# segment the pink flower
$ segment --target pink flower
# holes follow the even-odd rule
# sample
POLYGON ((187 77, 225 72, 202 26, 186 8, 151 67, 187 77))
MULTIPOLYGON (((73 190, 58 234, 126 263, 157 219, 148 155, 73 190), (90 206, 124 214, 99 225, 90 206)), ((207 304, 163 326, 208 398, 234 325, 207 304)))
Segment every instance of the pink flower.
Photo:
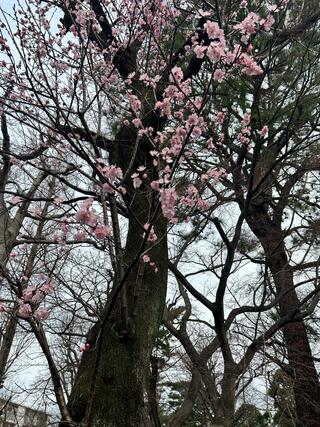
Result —
POLYGON ((170 81, 175 81, 181 82, 183 78, 183 72, 181 68, 176 66, 172 68, 171 72, 170 81), (171 77, 173 76, 174 78, 171 77))
POLYGON ((173 188, 169 188, 165 189, 161 189, 160 192, 160 199, 162 211, 165 218, 172 219, 175 215, 175 210, 174 206, 177 198, 177 194, 175 189, 173 188))
POLYGON ((215 71, 213 75, 213 79, 219 82, 222 82, 225 76, 225 72, 223 70, 219 69, 215 70, 215 71))
POLYGON ((241 124, 244 126, 248 126, 250 123, 251 119, 251 115, 247 113, 245 113, 242 120, 241 124))
POLYGON ((160 109, 160 115, 163 116, 170 116, 171 114, 171 103, 169 98, 164 98, 164 100, 162 101, 157 101, 155 104, 155 109, 160 109))
POLYGON ((132 120, 132 124, 136 127, 139 128, 137 127, 142 127, 142 122, 140 118, 136 118, 132 120))
POLYGON ((155 273, 159 272, 158 271, 158 268, 155 262, 150 262, 150 264, 149 264, 151 268, 152 268, 155 273))
POLYGON ((211 42, 207 50, 207 55, 209 59, 215 63, 219 61, 221 58, 221 57, 225 55, 224 47, 222 44, 214 42, 211 42))
POLYGON ((220 41, 224 41, 225 38, 223 30, 222 30, 216 22, 208 21, 204 24, 204 27, 207 32, 209 38, 214 39, 219 39, 220 41))
POLYGON ((203 46, 198 45, 193 49, 195 54, 197 58, 204 58, 205 53, 207 48, 203 46))
POLYGON ((95 236, 99 239, 103 239, 112 235, 112 231, 110 227, 105 225, 100 225, 96 226, 93 232, 95 236))
POLYGON ((52 280, 49 280, 43 284, 40 289, 42 289, 40 290, 46 294, 49 294, 53 292, 55 286, 52 280))
POLYGON ((16 257, 18 255, 16 251, 13 251, 9 253, 9 257, 16 257))
POLYGON ((22 302, 20 305, 19 310, 19 314, 23 317, 28 317, 30 316, 32 312, 31 308, 29 304, 26 304, 22 302))
POLYGON ((87 238, 87 234, 83 231, 79 231, 81 230, 77 231, 75 235, 74 234, 74 239, 78 241, 83 241, 87 238))
POLYGON ((37 290, 37 288, 33 286, 29 286, 25 288, 22 293, 23 299, 26 302, 31 301, 37 290))
POLYGON ((218 126, 219 125, 223 124, 224 121, 226 116, 226 113, 222 112, 217 112, 215 116, 215 122, 218 126))
POLYGON ((161 184, 160 180, 154 180, 156 181, 152 181, 150 184, 151 188, 155 191, 159 191, 160 189, 160 184, 161 184))
POLYGON ((45 320, 47 319, 49 315, 49 311, 47 309, 43 308, 38 308, 34 313, 35 318, 39 320, 45 320))
POLYGON ((150 262, 150 257, 149 256, 145 254, 144 256, 143 254, 142 260, 143 258, 143 262, 148 263, 150 262))
POLYGON ((201 180, 202 182, 207 180, 210 179, 217 181, 222 177, 226 176, 227 174, 225 170, 226 169, 221 168, 219 169, 208 169, 208 171, 204 174, 201 175, 201 180))
POLYGON ((131 175, 131 177, 133 180, 133 186, 134 188, 138 188, 141 186, 142 182, 142 179, 141 181, 139 173, 135 173, 131 175))
POLYGON ((265 31, 270 32, 272 27, 275 22, 273 15, 269 14, 266 18, 260 21, 260 23, 263 27, 265 31))
POLYGON ((22 202, 22 198, 18 196, 14 196, 11 200, 11 202, 10 200, 11 204, 16 205, 22 202))
POLYGON ((95 226, 96 225, 98 221, 98 217, 95 212, 91 207, 92 207, 93 200, 89 198, 84 201, 81 203, 79 211, 76 212, 75 217, 78 222, 82 224, 86 224, 91 226, 95 226))
POLYGON ((148 241, 155 242, 157 239, 158 238, 155 232, 154 233, 154 228, 152 225, 151 228, 149 223, 146 223, 144 226, 144 228, 148 234, 148 241))
POLYGON ((84 343, 86 344, 82 344, 79 348, 79 351, 82 352, 86 351, 90 349, 90 344, 88 343, 84 343))
POLYGON ((269 129, 267 125, 266 125, 259 131, 261 132, 259 132, 261 136, 267 136, 269 131, 269 129))
MULTIPOLYGON (((105 166, 103 161, 104 160, 100 159, 101 160, 99 168, 100 171, 108 181, 108 182, 103 184, 103 190, 108 193, 114 193, 115 189, 113 188, 117 179, 122 179, 123 175, 121 168, 117 167, 113 165, 109 166, 105 166)), ((97 161, 99 160, 98 158, 97 161)))
POLYGON ((5 305, 1 302, 0 303, 0 313, 7 311, 6 310, 6 309, 5 305))
POLYGON ((254 59, 247 54, 243 52, 240 56, 239 60, 241 64, 245 67, 243 71, 249 76, 253 76, 262 74, 263 72, 262 68, 256 63, 254 59))
POLYGON ((235 29, 240 31, 242 34, 246 34, 248 35, 253 34, 255 33, 257 28, 257 24, 259 21, 259 17, 256 13, 252 12, 250 12, 244 20, 240 23, 234 26, 235 29))
POLYGON ((188 118, 188 124, 190 127, 195 126, 198 122, 199 118, 198 118, 197 114, 193 113, 195 114, 191 114, 188 118))
POLYGON ((57 197, 53 200, 54 204, 56 204, 58 207, 63 201, 63 199, 59 197, 57 197))

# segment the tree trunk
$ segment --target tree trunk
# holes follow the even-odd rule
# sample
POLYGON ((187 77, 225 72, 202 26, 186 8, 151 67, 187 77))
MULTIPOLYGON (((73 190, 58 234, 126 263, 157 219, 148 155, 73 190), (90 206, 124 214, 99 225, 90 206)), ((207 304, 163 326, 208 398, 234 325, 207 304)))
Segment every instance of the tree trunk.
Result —
POLYGON ((0 355, 0 388, 2 388, 4 384, 8 361, 16 330, 17 326, 17 321, 16 310, 14 310, 10 316, 6 325, 5 330, 1 338, 0 355))
POLYGON ((182 425, 188 418, 191 414, 198 395, 201 384, 201 376, 198 370, 195 367, 192 372, 192 378, 190 382, 187 394, 181 406, 177 410, 169 419, 166 425, 168 427, 178 427, 182 425))
MULTIPOLYGON (((110 163, 121 167, 129 178, 126 182, 127 192, 125 198, 128 208, 128 225, 127 238, 123 261, 124 272, 130 270, 125 282, 130 331, 126 334, 122 334, 122 309, 120 299, 115 306, 109 319, 101 331, 98 323, 88 334, 88 343, 101 340, 101 357, 99 363, 99 371, 96 376, 94 390, 91 385, 99 345, 84 353, 80 365, 68 405, 74 420, 78 422, 83 420, 83 425, 97 427, 134 427, 145 426, 148 407, 144 399, 147 387, 150 357, 162 318, 166 294, 168 265, 167 252, 167 220, 163 217, 153 193, 148 187, 143 185, 138 189, 132 188, 131 172, 128 168, 132 154, 132 142, 137 136, 130 134, 130 130, 121 130, 117 138, 121 142, 110 155, 110 163), (141 260, 139 251, 144 239, 144 224, 152 222, 158 239, 148 252, 149 258, 157 264, 158 272, 154 272, 150 265, 141 260), (135 258, 139 259, 133 266, 132 263, 135 258)), ((152 160, 149 155, 149 147, 142 140, 131 168, 135 171, 139 165, 145 165, 150 179, 155 179, 153 175, 152 160)))
MULTIPOLYGON (((290 368, 291 368, 294 376, 294 390, 296 409, 300 427, 312 427, 320 426, 320 388, 318 376, 314 364, 305 325, 303 320, 289 323, 283 328, 283 332, 286 344, 290 368)), ((296 292, 294 288, 294 281, 292 269, 290 268, 284 243, 284 234, 280 226, 271 221, 263 209, 259 210, 256 208, 250 212, 251 215, 246 219, 253 232, 260 241, 264 249, 268 265, 271 271, 276 289, 278 294, 282 296, 279 301, 279 307, 281 316, 286 316, 295 313, 299 313, 299 300, 296 292)))
POLYGON ((218 403, 219 407, 219 413, 216 414, 214 422, 214 426, 232 427, 234 418, 236 397, 235 398, 236 388, 236 380, 238 376, 236 370, 236 365, 232 362, 225 362, 224 367, 224 373, 221 386, 221 396, 218 403))

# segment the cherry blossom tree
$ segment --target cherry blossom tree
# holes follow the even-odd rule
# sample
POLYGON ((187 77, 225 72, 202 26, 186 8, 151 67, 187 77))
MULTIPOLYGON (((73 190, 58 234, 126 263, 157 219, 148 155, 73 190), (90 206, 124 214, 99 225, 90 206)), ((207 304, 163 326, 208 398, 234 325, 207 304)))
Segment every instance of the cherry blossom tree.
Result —
MULTIPOLYGON (((283 96, 283 104, 293 115, 280 127, 281 116, 260 115, 260 109, 267 110, 268 104, 260 104, 261 92, 269 90, 270 69, 281 67, 280 54, 292 40, 314 29, 320 14, 304 6, 289 8, 286 1, 252 1, 203 3, 160 1, 32 1, 17 5, 11 12, 3 12, 0 35, 1 67, 0 78, 5 89, 1 99, 2 116, 23 127, 24 138, 17 136, 16 147, 31 148, 34 155, 19 156, 14 148, 7 145, 4 131, 2 152, 4 168, 20 160, 27 163, 27 176, 33 167, 47 183, 26 198, 34 202, 28 233, 19 237, 19 244, 27 244, 30 263, 40 247, 46 277, 40 276, 32 263, 25 287, 6 276, 11 290, 16 288, 20 302, 19 315, 30 325, 46 358, 61 416, 61 425, 126 426, 149 425, 148 412, 144 401, 150 358, 163 316, 169 267, 187 291, 195 293, 179 269, 167 260, 172 237, 200 215, 215 226, 226 249, 214 302, 197 293, 200 300, 212 313, 216 335, 214 342, 222 354, 225 368, 225 390, 234 394, 235 363, 230 352, 224 297, 244 224, 248 225, 262 247, 276 293, 272 306, 280 306, 280 320, 256 337, 244 356, 243 370, 247 367, 264 340, 283 327, 290 365, 298 379, 295 388, 297 412, 300 422, 318 422, 319 416, 314 404, 319 385, 303 320, 315 302, 312 292, 299 301, 284 244, 285 232, 282 228, 284 206, 279 201, 275 206, 268 199, 274 168, 279 180, 287 178, 287 184, 277 189, 281 201, 286 200, 297 179, 318 168, 302 154, 303 174, 292 171, 292 163, 278 168, 279 158, 297 162, 296 149, 311 144, 317 121, 301 123, 308 128, 297 136, 299 101, 311 90, 307 83, 300 88, 301 81, 312 73, 309 61, 297 60, 302 68, 296 86, 288 87, 295 93, 296 104, 286 104, 285 81, 272 83, 283 96), (106 280, 103 298, 82 348, 82 355, 68 402, 54 354, 44 327, 50 312, 40 304, 53 290, 51 276, 56 275, 56 260, 68 256, 70 247, 77 246, 86 253, 88 245, 109 256, 104 268, 112 270, 112 285, 106 280), (212 212, 230 195, 223 188, 231 191, 240 211, 230 239, 212 212), (301 365, 307 372, 302 383, 301 365), (271 155, 266 161, 262 155, 265 150, 271 155)), ((226 425, 230 425, 235 403, 234 398, 220 417, 226 425)), ((86 302, 68 282, 64 284, 76 301, 86 302)), ((24 197, 15 188, 13 197, 24 197)), ((4 195, 11 190, 1 187, 4 195)), ((212 402, 217 400, 212 389, 212 402)))

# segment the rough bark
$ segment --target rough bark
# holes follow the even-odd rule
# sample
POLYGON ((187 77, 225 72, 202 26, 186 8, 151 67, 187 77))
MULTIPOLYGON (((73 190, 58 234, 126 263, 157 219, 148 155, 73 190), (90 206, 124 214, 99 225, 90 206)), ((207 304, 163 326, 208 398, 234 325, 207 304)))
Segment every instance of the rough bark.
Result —
POLYGON ((3 334, 1 338, 0 355, 0 388, 2 388, 4 384, 7 368, 10 352, 13 342, 17 326, 17 318, 14 311, 9 318, 7 323, 3 334))
POLYGON ((152 427, 161 427, 161 423, 158 411, 157 387, 159 377, 159 368, 158 364, 159 364, 157 356, 151 356, 150 364, 151 364, 150 374, 149 378, 148 397, 149 407, 150 419, 152 427))
MULTIPOLYGON (((166 254, 165 239, 161 244, 152 251, 157 261, 160 273, 154 273, 146 269, 143 275, 139 290, 137 290, 138 264, 132 271, 126 285, 129 292, 129 306, 135 298, 134 293, 138 291, 136 314, 134 320, 134 333, 127 336, 121 336, 117 330, 120 321, 118 313, 114 312, 112 317, 107 323, 103 330, 99 331, 99 326, 96 327, 96 333, 101 334, 102 344, 102 354, 99 365, 99 373, 96 379, 92 409, 92 426, 109 426, 126 427, 143 425, 144 395, 146 377, 149 366, 150 355, 161 319, 166 290, 166 254)), ((69 404, 74 420, 79 421, 84 417, 88 402, 90 398, 92 378, 96 357, 96 348, 84 354, 74 388, 70 398, 69 404)), ((134 223, 129 228, 127 246, 126 250, 134 254, 137 249, 137 243, 141 238, 141 231, 134 223)))
MULTIPOLYGON (((300 427, 304 426, 313 427, 320 426, 320 388, 318 376, 315 367, 304 321, 290 322, 284 326, 283 331, 287 349, 289 362, 294 378, 294 391, 296 408, 300 427)), ((248 223, 254 233, 260 241, 264 249, 269 267, 273 278, 277 293, 282 296, 279 301, 280 316, 294 315, 299 313, 299 299, 294 287, 294 283, 293 272, 289 265, 284 242, 284 234, 279 224, 275 224, 268 216, 263 208, 256 207, 252 209, 247 218, 248 223)))
POLYGON ((120 166, 129 178, 126 183, 127 191, 125 198, 128 208, 128 223, 127 238, 123 259, 123 271, 128 273, 123 288, 126 292, 127 304, 126 310, 129 317, 129 331, 123 335, 123 311, 119 297, 107 322, 101 324, 97 323, 88 335, 88 341, 94 347, 83 355, 76 380, 69 401, 69 407, 74 420, 95 427, 131 427, 145 426, 145 419, 148 408, 144 401, 144 396, 147 384, 150 358, 162 317, 165 301, 168 269, 166 229, 167 225, 158 204, 149 188, 143 186, 139 189, 132 189, 129 164, 134 170, 139 165, 145 165, 151 179, 153 172, 146 142, 143 140, 134 154, 135 137, 134 131, 121 130, 116 138, 121 142, 110 155, 110 163, 120 166), (158 240, 148 253, 152 261, 156 262, 159 272, 154 272, 149 265, 140 260, 141 250, 144 240, 143 225, 152 221, 158 240), (98 371, 93 379, 98 356, 98 371))

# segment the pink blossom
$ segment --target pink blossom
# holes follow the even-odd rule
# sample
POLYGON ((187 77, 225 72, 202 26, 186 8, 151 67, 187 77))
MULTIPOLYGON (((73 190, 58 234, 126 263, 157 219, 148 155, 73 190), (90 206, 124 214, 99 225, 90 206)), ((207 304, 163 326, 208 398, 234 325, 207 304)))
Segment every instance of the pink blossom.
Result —
POLYGON ((222 112, 217 112, 215 116, 215 122, 218 126, 219 125, 223 124, 224 121, 226 116, 226 113, 221 111, 222 112))
POLYGON ((219 82, 222 82, 225 76, 225 72, 223 70, 219 69, 215 70, 215 71, 213 75, 213 79, 219 82))
POLYGON ((244 34, 250 35, 255 33, 257 29, 257 24, 259 21, 259 17, 256 13, 252 12, 250 12, 244 20, 240 23, 234 26, 234 28, 244 34))
POLYGON ((160 184, 161 184, 160 180, 154 180, 156 181, 152 181, 150 184, 151 188, 155 191, 159 191, 160 189, 160 184))
POLYGON ((163 214, 165 218, 172 219, 175 215, 175 210, 174 206, 177 198, 177 194, 175 189, 173 188, 168 188, 166 189, 161 189, 160 192, 160 198, 162 210, 163 214))
POLYGON ((266 125, 259 131, 261 132, 259 132, 261 136, 267 136, 269 131, 269 129, 267 125, 266 125))
POLYGON ((248 126, 250 123, 251 119, 251 115, 247 113, 245 113, 242 120, 241 124, 244 126, 248 126))
POLYGON ((103 239, 112 235, 112 231, 110 227, 105 225, 97 225, 93 231, 94 235, 99 239, 103 239))
POLYGON ((137 127, 142 127, 142 122, 140 118, 136 118, 132 120, 132 124, 136 127, 139 128, 137 127))
POLYGON ((183 78, 183 72, 181 68, 176 66, 172 68, 171 72, 170 81, 175 81, 181 82, 183 78), (173 75, 174 79, 172 77, 173 75))
POLYGON ((63 201, 64 200, 60 197, 57 197, 53 200, 54 204, 56 204, 58 207, 63 201))
POLYGON ((195 199, 192 198, 188 196, 183 196, 185 197, 181 197, 180 201, 181 205, 186 205, 184 206, 192 207, 194 206, 196 202, 195 199))
POLYGON ((194 50, 193 48, 195 54, 197 58, 204 58, 205 53, 207 49, 207 47, 202 46, 198 45, 194 47, 194 50))
POLYGON ((39 320, 45 320, 47 319, 49 315, 49 311, 47 309, 43 308, 38 308, 34 313, 34 317, 39 320))
POLYGON ((15 251, 12 251, 9 253, 9 257, 15 257, 19 254, 15 251))
POLYGON ((26 304, 22 302, 20 305, 19 310, 19 314, 23 317, 28 317, 30 316, 32 312, 30 304, 26 304))
POLYGON ((207 210, 211 207, 210 203, 206 201, 201 198, 198 198, 197 201, 197 205, 200 209, 207 210))
POLYGON ((196 125, 198 123, 199 117, 194 113, 189 116, 187 121, 189 126, 191 127, 196 125))
POLYGON ((52 280, 49 280, 43 284, 40 289, 42 289, 40 290, 46 294, 49 294, 53 292, 55 286, 52 280))
POLYGON ((225 55, 224 46, 219 43, 213 42, 211 42, 207 50, 207 55, 209 59, 215 63, 217 62, 225 55))
POLYGON ((113 165, 109 166, 104 166, 104 162, 100 162, 99 170, 104 176, 108 181, 107 183, 104 183, 102 187, 105 192, 110 193, 114 193, 115 189, 116 188, 112 188, 115 186, 115 181, 118 179, 122 179, 123 175, 121 168, 117 167, 113 165))
POLYGON ((133 186, 134 188, 138 188, 141 186, 142 182, 142 179, 141 181, 139 173, 135 173, 131 175, 131 177, 133 180, 133 186))
POLYGON ((158 268, 155 262, 150 262, 149 264, 151 268, 152 268, 155 273, 159 272, 158 271, 158 268))
POLYGON ((190 196, 197 196, 198 194, 198 189, 193 185, 189 185, 187 189, 187 194, 190 196))
POLYGON ((10 200, 11 204, 16 205, 22 202, 22 198, 18 196, 14 196, 11 200, 11 202, 10 200))
POLYGON ((153 242, 155 242, 157 239, 158 238, 155 232, 154 231, 154 226, 150 226, 149 222, 148 224, 147 222, 145 225, 144 223, 144 228, 148 234, 148 236, 147 240, 153 242))
POLYGON ((204 24, 204 27, 207 33, 209 38, 214 39, 218 39, 221 41, 223 41, 225 37, 223 31, 216 22, 208 21, 204 24))
POLYGON ((31 301, 37 290, 37 288, 33 286, 29 286, 25 288, 22 293, 23 299, 26 302, 31 301))
POLYGON ((200 127, 196 126, 197 127, 194 127, 192 132, 192 136, 197 137, 201 136, 202 134, 202 129, 200 127))
POLYGON ((90 344, 88 343, 84 343, 86 344, 82 344, 79 348, 79 351, 82 352, 84 352, 90 349, 90 344))
POLYGON ((148 263, 150 262, 150 258, 146 253, 144 256, 143 254, 142 260, 143 258, 143 262, 148 263))
POLYGON ((96 225, 98 221, 98 217, 95 212, 92 208, 93 199, 89 198, 84 201, 81 203, 79 211, 76 212, 75 217, 78 222, 82 224, 86 224, 91 226, 95 226, 96 225))
POLYGON ((275 22, 275 20, 272 14, 269 14, 266 18, 260 21, 260 23, 263 27, 265 31, 270 32, 272 27, 275 22))
POLYGON ((161 114, 159 115, 164 116, 170 116, 171 114, 171 103, 169 98, 164 98, 164 100, 163 101, 159 101, 155 103, 155 109, 160 109, 161 114))
POLYGON ((78 230, 74 236, 74 239, 78 241, 83 241, 87 238, 87 234, 84 231, 78 230))
POLYGON ((6 311, 6 309, 5 305, 1 302, 0 303, 0 313, 2 313, 6 311))
POLYGON ((204 181, 210 179, 217 181, 222 177, 226 176, 227 174, 225 170, 226 169, 220 168, 218 169, 209 169, 206 173, 201 175, 201 181, 204 181))
POLYGON ((253 76, 262 74, 264 72, 263 71, 259 65, 258 67, 258 65, 252 57, 245 53, 240 54, 239 62, 245 67, 243 71, 249 76, 253 76))
POLYGON ((129 102, 130 100, 131 107, 133 111, 137 116, 141 109, 141 102, 136 95, 130 95, 129 98, 129 102))

